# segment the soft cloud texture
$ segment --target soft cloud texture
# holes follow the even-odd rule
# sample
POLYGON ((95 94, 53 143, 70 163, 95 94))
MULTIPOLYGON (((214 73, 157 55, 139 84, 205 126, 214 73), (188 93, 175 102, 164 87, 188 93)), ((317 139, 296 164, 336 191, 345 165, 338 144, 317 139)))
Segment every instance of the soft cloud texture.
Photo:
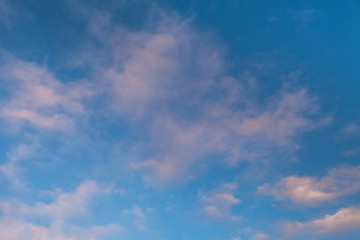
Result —
POLYGON ((7 161, 0 165, 0 175, 3 181, 5 179, 9 181, 11 186, 15 189, 25 191, 26 189, 27 183, 23 176, 24 170, 21 166, 21 161, 27 160, 35 155, 40 146, 35 140, 32 140, 31 143, 22 143, 13 148, 6 153, 6 157, 7 161))
POLYGON ((359 224, 360 168, 358 160, 360 135, 358 86, 360 78, 354 48, 359 41, 354 33, 360 19, 355 2, 330 1, 322 5, 307 0, 299 4, 289 1, 222 1, 96 0, 0 0, 0 240, 135 240, 187 240, 198 239, 259 240, 282 239, 282 233, 290 239, 357 239, 359 224))
POLYGON ((202 206, 202 211, 205 212, 209 219, 214 220, 238 220, 240 216, 231 216, 231 209, 233 205, 241 204, 241 200, 235 197, 234 194, 237 186, 233 183, 227 183, 207 193, 199 193, 199 200, 202 206))
POLYGON ((92 226, 88 228, 80 227, 69 223, 70 219, 75 218, 81 218, 89 214, 88 207, 93 198, 99 195, 111 193, 110 187, 100 185, 93 181, 85 181, 78 186, 74 192, 66 193, 60 193, 56 198, 54 202, 46 204, 42 202, 38 202, 33 205, 28 205, 17 200, 3 201, 0 202, 0 209, 2 217, 0 219, 0 237, 5 240, 36 239, 52 240, 55 239, 63 240, 67 239, 105 239, 106 235, 115 233, 116 234, 122 231, 123 227, 117 224, 110 224, 102 226, 92 226), (34 220, 43 218, 48 219, 50 227, 39 225, 34 220))
POLYGON ((140 231, 145 231, 147 230, 146 221, 146 216, 142 209, 137 205, 135 205, 130 209, 126 209, 122 211, 123 216, 125 217, 129 217, 134 219, 133 224, 139 232, 140 231))
POLYGON ((268 235, 264 233, 256 233, 258 234, 254 235, 252 239, 257 240, 262 240, 269 239, 269 235, 268 235))
POLYGON ((321 178, 305 177, 291 176, 283 178, 281 181, 274 185, 267 183, 257 189, 258 193, 271 196, 278 200, 290 200, 298 204, 309 206, 317 206, 320 204, 333 201, 340 197, 350 195, 360 191, 360 166, 356 166, 352 167, 346 167, 330 170, 327 175, 321 178))
POLYGON ((90 47, 75 66, 86 66, 93 71, 86 81, 68 82, 61 81, 45 67, 6 55, 6 63, 1 67, 0 74, 5 80, 8 97, 0 102, 0 116, 14 127, 30 126, 43 131, 54 131, 71 132, 84 120, 79 117, 87 113, 113 121, 126 121, 140 139, 134 149, 129 167, 142 175, 147 184, 157 187, 161 187, 193 179, 197 174, 199 166, 211 164, 213 154, 220 154, 224 156, 221 162, 234 166, 243 161, 251 161, 266 158, 271 159, 274 151, 293 151, 299 148, 295 138, 317 126, 317 121, 312 119, 312 115, 317 112, 318 107, 315 100, 310 96, 305 88, 282 88, 263 101, 259 101, 256 78, 250 73, 238 78, 226 75, 226 60, 223 46, 212 34, 200 31, 193 27, 191 19, 182 19, 174 14, 167 14, 156 9, 159 18, 155 24, 138 31, 131 31, 114 22, 111 13, 94 9, 90 7, 83 7, 80 16, 87 24, 89 34, 101 45, 96 49, 90 47), (96 105, 85 102, 89 99, 102 99, 96 105))
POLYGON ((84 113, 84 106, 81 101, 86 97, 90 95, 90 90, 86 88, 86 84, 63 83, 54 77, 46 68, 34 63, 21 61, 13 57, 8 54, 4 54, 7 63, 1 66, 0 71, 0 76, 3 78, 4 88, 8 90, 9 98, 1 100, 0 116, 10 122, 11 125, 20 126, 27 123, 34 127, 48 130, 71 131, 75 125, 73 118, 74 115, 84 113))
POLYGON ((182 19, 175 14, 167 14, 157 9, 153 14, 159 17, 155 20, 151 19, 152 24, 139 31, 131 31, 115 23, 110 12, 95 11, 91 8, 84 8, 82 18, 88 23, 88 31, 103 45, 99 50, 87 49, 83 62, 94 69, 94 81, 97 91, 105 97, 107 113, 111 118, 125 120, 134 129, 139 132, 140 140, 134 151, 130 167, 142 174, 147 184, 158 187, 185 181, 196 176, 198 166, 210 164, 210 156, 215 153, 224 155, 224 163, 234 165, 243 160, 252 160, 266 157, 270 158, 274 150, 292 151, 300 148, 295 139, 306 131, 313 129, 318 124, 311 117, 318 109, 315 99, 310 96, 305 88, 281 88, 274 95, 259 103, 256 90, 256 78, 248 73, 238 78, 226 75, 226 60, 222 44, 212 34, 200 31, 192 26, 192 19, 182 19), (99 17, 99 21, 92 20, 99 17))
POLYGON ((291 239, 292 239, 294 235, 313 235, 317 236, 335 234, 346 232, 358 231, 360 227, 360 209, 357 207, 348 207, 339 209, 336 213, 327 215, 321 218, 306 222, 292 222, 285 224, 284 229, 285 234, 291 239))

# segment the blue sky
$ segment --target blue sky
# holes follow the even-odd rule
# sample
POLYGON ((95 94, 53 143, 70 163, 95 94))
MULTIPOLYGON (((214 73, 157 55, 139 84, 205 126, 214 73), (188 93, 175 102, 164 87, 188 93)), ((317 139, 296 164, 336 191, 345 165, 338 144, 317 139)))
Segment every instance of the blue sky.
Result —
POLYGON ((224 0, 169 1, 133 0, 107 1, 57 0, 0 0, 0 239, 5 240, 85 240, 142 239, 165 240, 219 240, 356 239, 360 234, 360 100, 358 92, 360 88, 360 3, 356 1, 274 1, 224 0))

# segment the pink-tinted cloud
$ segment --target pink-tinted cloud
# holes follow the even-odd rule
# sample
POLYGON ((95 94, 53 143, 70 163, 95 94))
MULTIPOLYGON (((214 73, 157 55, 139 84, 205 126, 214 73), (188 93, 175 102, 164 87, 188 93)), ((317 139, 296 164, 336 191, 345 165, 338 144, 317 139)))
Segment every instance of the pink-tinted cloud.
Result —
POLYGON ((296 235, 312 235, 317 236, 326 235, 330 236, 334 234, 356 231, 360 228, 360 209, 356 207, 349 207, 345 208, 342 208, 333 214, 328 214, 323 217, 309 221, 305 222, 290 222, 285 224, 283 228, 286 238, 292 239, 296 235))
POLYGON ((360 166, 353 167, 346 167, 330 170, 327 175, 321 178, 291 176, 283 178, 282 180, 274 185, 267 183, 262 186, 258 187, 258 193, 271 196, 278 200, 290 200, 298 204, 309 206, 316 206, 320 204, 333 201, 340 197, 356 193, 360 191, 360 166))

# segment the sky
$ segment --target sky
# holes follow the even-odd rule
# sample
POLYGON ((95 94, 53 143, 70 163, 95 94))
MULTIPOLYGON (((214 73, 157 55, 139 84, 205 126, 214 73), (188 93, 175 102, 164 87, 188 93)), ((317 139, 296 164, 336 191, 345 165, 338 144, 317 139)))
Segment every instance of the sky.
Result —
POLYGON ((340 1, 307 0, 279 1, 261 0, 102 0, 0 0, 0 240, 7 240, 235 240, 320 240, 331 239, 352 240, 360 237, 360 227, 360 2, 356 0, 340 1))

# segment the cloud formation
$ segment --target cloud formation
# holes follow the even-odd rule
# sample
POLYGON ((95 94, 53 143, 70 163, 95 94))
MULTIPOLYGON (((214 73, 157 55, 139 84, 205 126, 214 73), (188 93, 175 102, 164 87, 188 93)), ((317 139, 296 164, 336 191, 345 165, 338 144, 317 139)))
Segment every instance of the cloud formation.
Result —
POLYGON ((74 218, 81 218, 89 214, 88 207, 90 203, 96 195, 108 194, 112 191, 110 187, 100 185, 93 181, 84 181, 72 192, 66 192, 60 193, 52 203, 48 203, 38 202, 33 205, 28 205, 17 200, 3 201, 0 202, 0 211, 2 216, 0 219, 0 237, 5 240, 36 239, 52 240, 55 239, 63 240, 67 239, 105 239, 106 235, 111 234, 117 234, 123 230, 123 226, 116 224, 110 224, 102 226, 92 226, 85 228, 70 224, 70 220, 74 218), (50 227, 36 224, 36 220, 46 218, 50 227))
POLYGON ((337 168, 330 171, 323 178, 305 177, 291 176, 283 178, 277 183, 272 185, 272 184, 267 183, 257 188, 257 192, 260 194, 271 196, 278 200, 290 200, 298 204, 314 207, 327 202, 331 202, 340 197, 350 195, 360 191, 360 166, 355 166, 353 167, 349 167, 337 168))
MULTIPOLYGON (((224 164, 235 165, 242 161, 250 161, 265 158, 270 158, 275 150, 292 151, 299 148, 295 139, 304 132, 315 128, 316 122, 312 118, 318 107, 315 101, 304 88, 280 89, 263 101, 259 101, 256 89, 256 78, 249 74, 244 77, 236 77, 226 74, 226 61, 222 44, 213 35, 197 30, 192 24, 191 19, 185 19, 156 10, 159 18, 153 26, 137 31, 131 31, 114 22, 110 12, 95 10, 90 7, 84 7, 80 15, 87 23, 89 34, 101 45, 96 49, 88 48, 82 64, 92 70, 86 81, 65 82, 58 79, 47 68, 34 63, 22 61, 13 57, 5 56, 7 62, 1 67, 0 74, 6 81, 7 99, 2 99, 0 107, 0 115, 9 125, 18 127, 29 126, 44 131, 72 132, 83 120, 79 117, 90 112, 99 119, 103 118, 112 121, 126 121, 139 138, 129 166, 142 175, 148 185, 160 187, 186 181, 196 176, 199 165, 208 165, 212 160, 210 156, 218 153, 225 157, 221 160, 224 164), (99 100, 97 104, 88 103, 86 99, 99 100), (94 22, 93 17, 101 19, 94 22)), ((89 126, 88 131, 96 126, 89 126)))
POLYGON ((346 208, 342 208, 333 214, 332 215, 328 214, 321 218, 305 222, 290 222, 284 225, 284 232, 287 237, 291 238, 295 235, 312 235, 319 236, 324 235, 330 236, 330 234, 336 234, 345 232, 349 232, 358 231, 360 227, 360 209, 357 207, 348 207, 346 208))

